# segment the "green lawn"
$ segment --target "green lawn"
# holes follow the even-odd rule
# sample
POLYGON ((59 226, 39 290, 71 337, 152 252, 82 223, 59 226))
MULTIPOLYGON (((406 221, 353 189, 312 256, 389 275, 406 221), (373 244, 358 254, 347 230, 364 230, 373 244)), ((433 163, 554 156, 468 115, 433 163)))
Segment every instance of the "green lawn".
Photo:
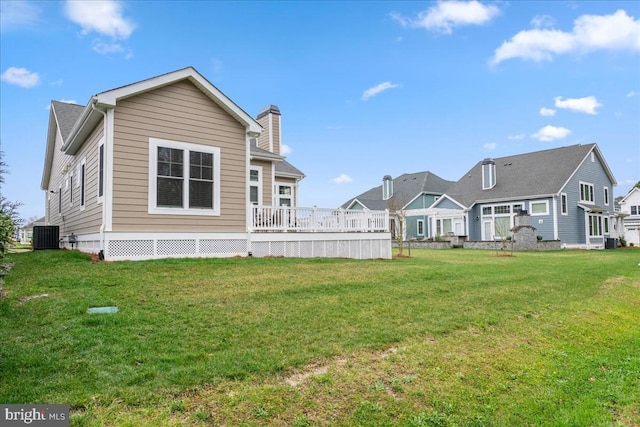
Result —
POLYGON ((449 426, 640 426, 640 250, 568 251, 545 253, 517 253, 512 257, 497 257, 493 251, 452 250, 432 251, 412 250, 412 257, 383 261, 304 259, 193 259, 138 262, 91 263, 88 257, 72 251, 41 251, 9 255, 15 266, 3 284, 7 296, 0 301, 0 403, 66 403, 72 405, 72 426, 132 425, 449 426), (88 307, 118 306, 118 314, 88 315, 88 307), (44 294, 49 296, 23 301, 27 297, 44 294))

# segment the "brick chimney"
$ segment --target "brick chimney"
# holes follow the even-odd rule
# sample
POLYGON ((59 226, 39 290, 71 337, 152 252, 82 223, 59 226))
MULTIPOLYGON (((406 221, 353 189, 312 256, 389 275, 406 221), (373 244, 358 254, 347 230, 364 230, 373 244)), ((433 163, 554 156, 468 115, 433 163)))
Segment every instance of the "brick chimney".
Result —
POLYGON ((257 142, 257 147, 271 152, 278 155, 281 155, 281 114, 279 108, 275 105, 268 105, 259 112, 257 118, 258 122, 264 129, 257 142))

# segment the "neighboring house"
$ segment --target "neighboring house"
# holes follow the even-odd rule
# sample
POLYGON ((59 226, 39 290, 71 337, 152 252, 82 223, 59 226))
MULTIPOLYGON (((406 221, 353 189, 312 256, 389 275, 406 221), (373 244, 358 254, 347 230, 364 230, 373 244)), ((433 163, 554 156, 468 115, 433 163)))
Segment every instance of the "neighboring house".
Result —
POLYGON ((537 229, 537 235, 546 240, 559 240, 563 247, 588 248, 604 248, 608 238, 614 237, 613 223, 614 211, 613 188, 617 183, 601 152, 596 144, 570 146, 481 161, 466 173, 439 198, 427 211, 432 223, 430 229, 436 232, 430 236, 449 233, 466 236, 470 240, 493 240, 508 236, 514 224, 514 216, 521 211, 527 211, 531 216, 531 225, 537 229))
POLYGON ((23 226, 18 229, 18 243, 26 245, 32 244, 33 234, 33 230, 34 226, 38 226, 45 225, 45 218, 43 217, 23 226))
POLYGON ((421 239, 433 234, 429 228, 430 220, 426 210, 430 206, 454 183, 446 180, 428 171, 414 173, 401 175, 394 179, 388 175, 384 175, 382 185, 373 188, 347 201, 340 207, 347 209, 389 210, 392 217, 392 232, 399 232, 400 217, 404 217, 405 227, 402 227, 405 239, 421 239))
POLYGON ((628 245, 640 246, 640 188, 634 186, 619 202, 620 208, 620 212, 622 219, 622 230, 620 230, 618 234, 624 237, 628 245))
POLYGON ((297 207, 299 182, 305 175, 282 157, 279 107, 270 104, 253 119, 193 68, 189 67, 94 95, 86 106, 52 101, 41 188, 47 192, 45 224, 59 227, 63 247, 70 246, 69 237, 77 239, 77 248, 84 252, 98 253, 107 260, 194 256, 205 257, 248 255, 379 257, 390 257, 390 238, 383 216, 378 215, 375 230, 363 220, 352 220, 348 228, 339 213, 324 210, 302 211, 297 207), (377 231, 381 233, 324 234, 334 231, 377 231), (282 231, 300 231, 296 233, 276 233, 282 231))

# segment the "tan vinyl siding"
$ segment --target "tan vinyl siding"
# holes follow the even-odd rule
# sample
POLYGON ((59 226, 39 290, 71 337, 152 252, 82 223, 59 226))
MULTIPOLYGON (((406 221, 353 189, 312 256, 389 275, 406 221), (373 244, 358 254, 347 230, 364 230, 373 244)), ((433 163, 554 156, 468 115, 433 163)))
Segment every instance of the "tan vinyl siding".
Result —
POLYGON ((196 87, 187 81, 183 81, 123 100, 119 100, 115 108, 114 118, 113 177, 113 211, 112 226, 114 231, 238 232, 246 230, 246 132, 244 127, 196 87), (169 215, 148 214, 148 191, 149 137, 216 147, 220 147, 220 195, 220 216, 169 215))
POLYGON ((261 117, 257 120, 264 130, 260 135, 257 142, 258 147, 276 154, 280 155, 280 126, 281 116, 277 114, 268 114, 261 117), (271 124, 269 119, 271 116, 271 124))
POLYGON ((268 206, 272 206, 273 184, 273 171, 272 162, 265 161, 259 160, 251 160, 251 166, 258 166, 262 168, 262 201, 263 205, 268 206))
POLYGON ((76 235, 99 232, 102 222, 102 204, 97 204, 98 166, 98 143, 103 135, 103 122, 101 121, 93 130, 80 149, 74 156, 67 155, 60 151, 62 144, 61 137, 57 136, 49 189, 57 192, 48 194, 48 220, 50 225, 59 225, 61 238, 72 233, 76 235), (85 159, 85 202, 84 209, 81 209, 81 186, 76 185, 80 182, 79 166, 85 159), (60 196, 62 200, 62 212, 58 213, 60 196), (73 202, 71 202, 71 193, 73 193, 73 202), (66 172, 64 166, 68 166, 66 172))

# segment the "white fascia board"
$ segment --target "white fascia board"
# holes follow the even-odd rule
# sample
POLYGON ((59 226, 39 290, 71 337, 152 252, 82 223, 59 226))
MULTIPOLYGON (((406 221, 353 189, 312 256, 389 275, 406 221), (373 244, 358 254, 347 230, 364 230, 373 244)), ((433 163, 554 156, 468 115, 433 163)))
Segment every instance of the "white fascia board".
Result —
POLYGON ((43 171, 41 181, 41 189, 46 191, 48 188, 55 147, 56 135, 59 131, 56 117, 55 116, 53 106, 51 106, 50 109, 49 124, 47 136, 47 140, 45 154, 45 158, 43 166, 43 171))
POLYGON ((617 182, 603 155, 602 154, 597 144, 594 143, 594 148, 593 150, 597 155, 599 159, 601 164, 605 170, 612 184, 612 186, 617 186, 617 182))
POLYGON ((636 187, 634 187, 617 203, 621 204, 625 204, 623 203, 626 202, 628 198, 630 198, 634 192, 640 192, 640 188, 636 187))
POLYGON ((101 93, 96 96, 98 103, 115 106, 117 101, 164 86, 172 84, 178 81, 187 79, 191 82, 237 120, 245 126, 248 133, 262 133, 262 128, 254 119, 231 100, 192 67, 188 67, 183 69, 165 74, 115 89, 101 93))
POLYGON ((452 202, 464 210, 468 210, 472 207, 468 208, 466 207, 460 203, 456 200, 452 198, 445 193, 440 196, 429 208, 436 208, 438 204, 446 198, 448 200, 452 202))
POLYGON ((497 203, 518 201, 533 200, 541 199, 552 198, 558 194, 540 194, 538 195, 529 195, 514 197, 507 197, 503 198, 491 199, 478 200, 473 204, 482 204, 497 203))

